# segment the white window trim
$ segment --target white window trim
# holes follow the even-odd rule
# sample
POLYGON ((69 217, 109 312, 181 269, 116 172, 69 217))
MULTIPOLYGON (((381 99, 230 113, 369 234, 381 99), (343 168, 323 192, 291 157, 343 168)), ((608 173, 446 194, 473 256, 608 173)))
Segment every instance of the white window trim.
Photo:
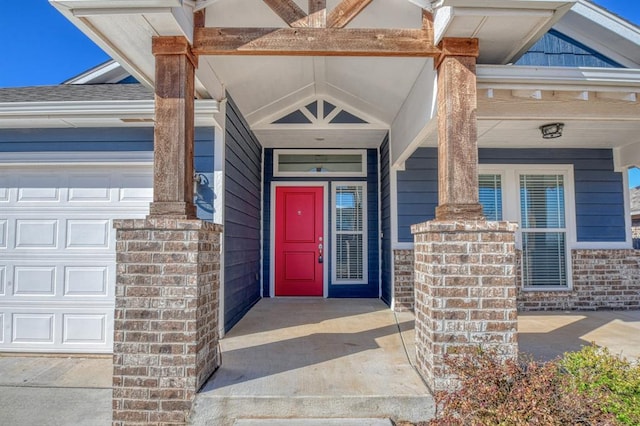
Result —
POLYGON ((315 150, 293 149, 274 149, 273 164, 273 177, 317 177, 321 178, 326 177, 367 177, 367 153, 366 149, 343 149, 345 150, 337 149, 328 150, 326 149, 315 150), (326 172, 322 173, 312 172, 281 172, 279 169, 279 159, 280 155, 304 154, 312 154, 321 155, 361 155, 362 170, 359 172, 326 172))
MULTIPOLYGON (((275 239, 276 235, 275 231, 276 199, 276 187, 323 187, 323 240, 326 246, 328 239, 328 228, 329 198, 328 192, 329 186, 329 182, 309 181, 281 182, 276 181, 271 183, 270 220, 270 258, 269 273, 270 279, 269 296, 272 298, 276 297, 275 292, 275 239)), ((328 299, 328 262, 323 262, 323 297, 328 299)))
MULTIPOLYGON (((332 217, 331 234, 332 242, 331 246, 332 284, 335 285, 355 285, 353 284, 365 285, 369 283, 368 278, 368 231, 367 224, 368 220, 367 201, 367 182, 360 181, 352 182, 340 182, 332 182, 331 189, 331 209, 332 217), (336 210, 337 192, 336 190, 338 186, 358 186, 362 187, 362 202, 363 206, 362 211, 363 218, 362 231, 357 231, 362 233, 363 241, 363 276, 362 280, 339 280, 337 277, 337 231, 336 210)), ((356 232, 351 232, 351 234, 356 234, 356 232)))
MULTIPOLYGON (((521 208, 520 206, 519 175, 526 174, 555 174, 563 176, 565 188, 565 226, 564 230, 566 238, 566 264, 567 286, 535 286, 522 287, 523 291, 571 291, 573 286, 572 267, 572 250, 576 249, 577 243, 575 203, 575 186, 573 165, 561 164, 546 165, 534 164, 479 164, 479 174, 496 174, 501 176, 503 192, 502 198, 503 220, 518 224, 518 229, 516 233, 516 248, 522 250, 521 208)), ((554 231, 562 232, 562 228, 556 230, 554 231)), ((541 233, 546 230, 540 229, 541 233)), ((523 265, 521 265, 521 274, 523 265)))

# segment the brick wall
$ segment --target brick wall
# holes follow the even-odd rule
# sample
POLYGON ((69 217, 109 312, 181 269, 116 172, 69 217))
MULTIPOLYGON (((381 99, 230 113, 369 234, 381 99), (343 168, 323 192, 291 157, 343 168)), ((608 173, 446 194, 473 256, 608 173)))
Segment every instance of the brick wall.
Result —
POLYGON ((414 308, 414 250, 393 250, 394 270, 394 309, 397 311, 412 311, 414 308))
POLYGON ((479 345, 495 348, 502 357, 517 358, 517 321, 515 275, 515 226, 505 222, 463 221, 433 221, 413 226, 415 245, 415 277, 416 349, 418 370, 432 390, 437 391, 449 388, 455 384, 455 378, 448 373, 444 363, 444 356, 476 350, 479 345))
MULTIPOLYGON (((629 309, 640 309, 640 250, 578 250, 572 252, 574 282, 572 291, 523 291, 521 287, 520 267, 521 255, 517 249, 516 264, 516 272, 518 287, 518 309, 522 311, 561 310, 629 309)), ((413 295, 407 284, 403 282, 402 293, 402 304, 399 308, 396 301, 396 309, 402 311, 404 307, 413 306, 413 295)), ((413 268, 413 256, 407 256, 414 250, 402 250, 403 269, 413 268)), ((396 266, 396 287, 399 281, 399 270, 396 266)), ((400 276, 400 280, 405 280, 406 276, 400 276)))
POLYGON ((156 218, 142 220, 127 220, 113 221, 117 231, 117 270, 114 349, 113 394, 113 425, 142 424, 184 423, 196 392, 219 365, 218 338, 218 311, 220 255, 220 226, 198 220, 183 220, 156 218))
POLYGON ((551 292, 529 291, 520 291, 518 297, 519 310, 586 310, 609 309, 640 309, 640 250, 573 250, 572 255, 573 285, 571 291, 555 291, 551 292))

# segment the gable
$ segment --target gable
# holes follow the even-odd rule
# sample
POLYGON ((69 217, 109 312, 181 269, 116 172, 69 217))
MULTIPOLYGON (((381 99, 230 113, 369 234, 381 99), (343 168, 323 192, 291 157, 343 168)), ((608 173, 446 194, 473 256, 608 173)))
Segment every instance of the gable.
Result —
POLYGON ((624 68, 623 66, 581 43, 565 35, 558 31, 552 29, 548 32, 525 53, 514 65, 535 66, 562 67, 588 67, 611 68, 624 68))

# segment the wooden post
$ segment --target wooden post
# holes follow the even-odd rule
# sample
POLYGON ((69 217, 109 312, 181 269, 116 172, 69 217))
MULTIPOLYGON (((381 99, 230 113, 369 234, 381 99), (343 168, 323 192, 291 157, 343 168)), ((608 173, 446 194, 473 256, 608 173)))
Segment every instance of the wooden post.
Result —
POLYGON ((155 110, 154 149, 154 200, 150 207, 150 216, 160 216, 187 219, 196 219, 196 209, 193 203, 194 141, 194 83, 197 60, 192 53, 188 41, 183 37, 153 37, 152 49, 156 62, 155 110))
POLYGON ((478 184, 477 117, 476 60, 479 51, 477 39, 458 39, 451 38, 443 40, 441 45, 442 53, 437 61, 438 79, 438 165, 439 187, 439 205, 436 209, 436 220, 475 220, 483 218, 482 207, 479 203, 478 184))

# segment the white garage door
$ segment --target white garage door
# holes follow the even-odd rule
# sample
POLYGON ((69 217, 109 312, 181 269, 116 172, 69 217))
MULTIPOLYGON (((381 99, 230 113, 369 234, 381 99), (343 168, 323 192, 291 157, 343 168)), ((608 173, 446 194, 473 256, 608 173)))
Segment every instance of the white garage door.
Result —
POLYGON ((118 218, 142 218, 147 214, 152 195, 152 164, 97 164, 92 166, 67 164, 47 165, 10 165, 0 165, 0 351, 41 352, 111 352, 113 343, 113 323, 115 276, 115 233, 112 227, 112 220, 118 218))

